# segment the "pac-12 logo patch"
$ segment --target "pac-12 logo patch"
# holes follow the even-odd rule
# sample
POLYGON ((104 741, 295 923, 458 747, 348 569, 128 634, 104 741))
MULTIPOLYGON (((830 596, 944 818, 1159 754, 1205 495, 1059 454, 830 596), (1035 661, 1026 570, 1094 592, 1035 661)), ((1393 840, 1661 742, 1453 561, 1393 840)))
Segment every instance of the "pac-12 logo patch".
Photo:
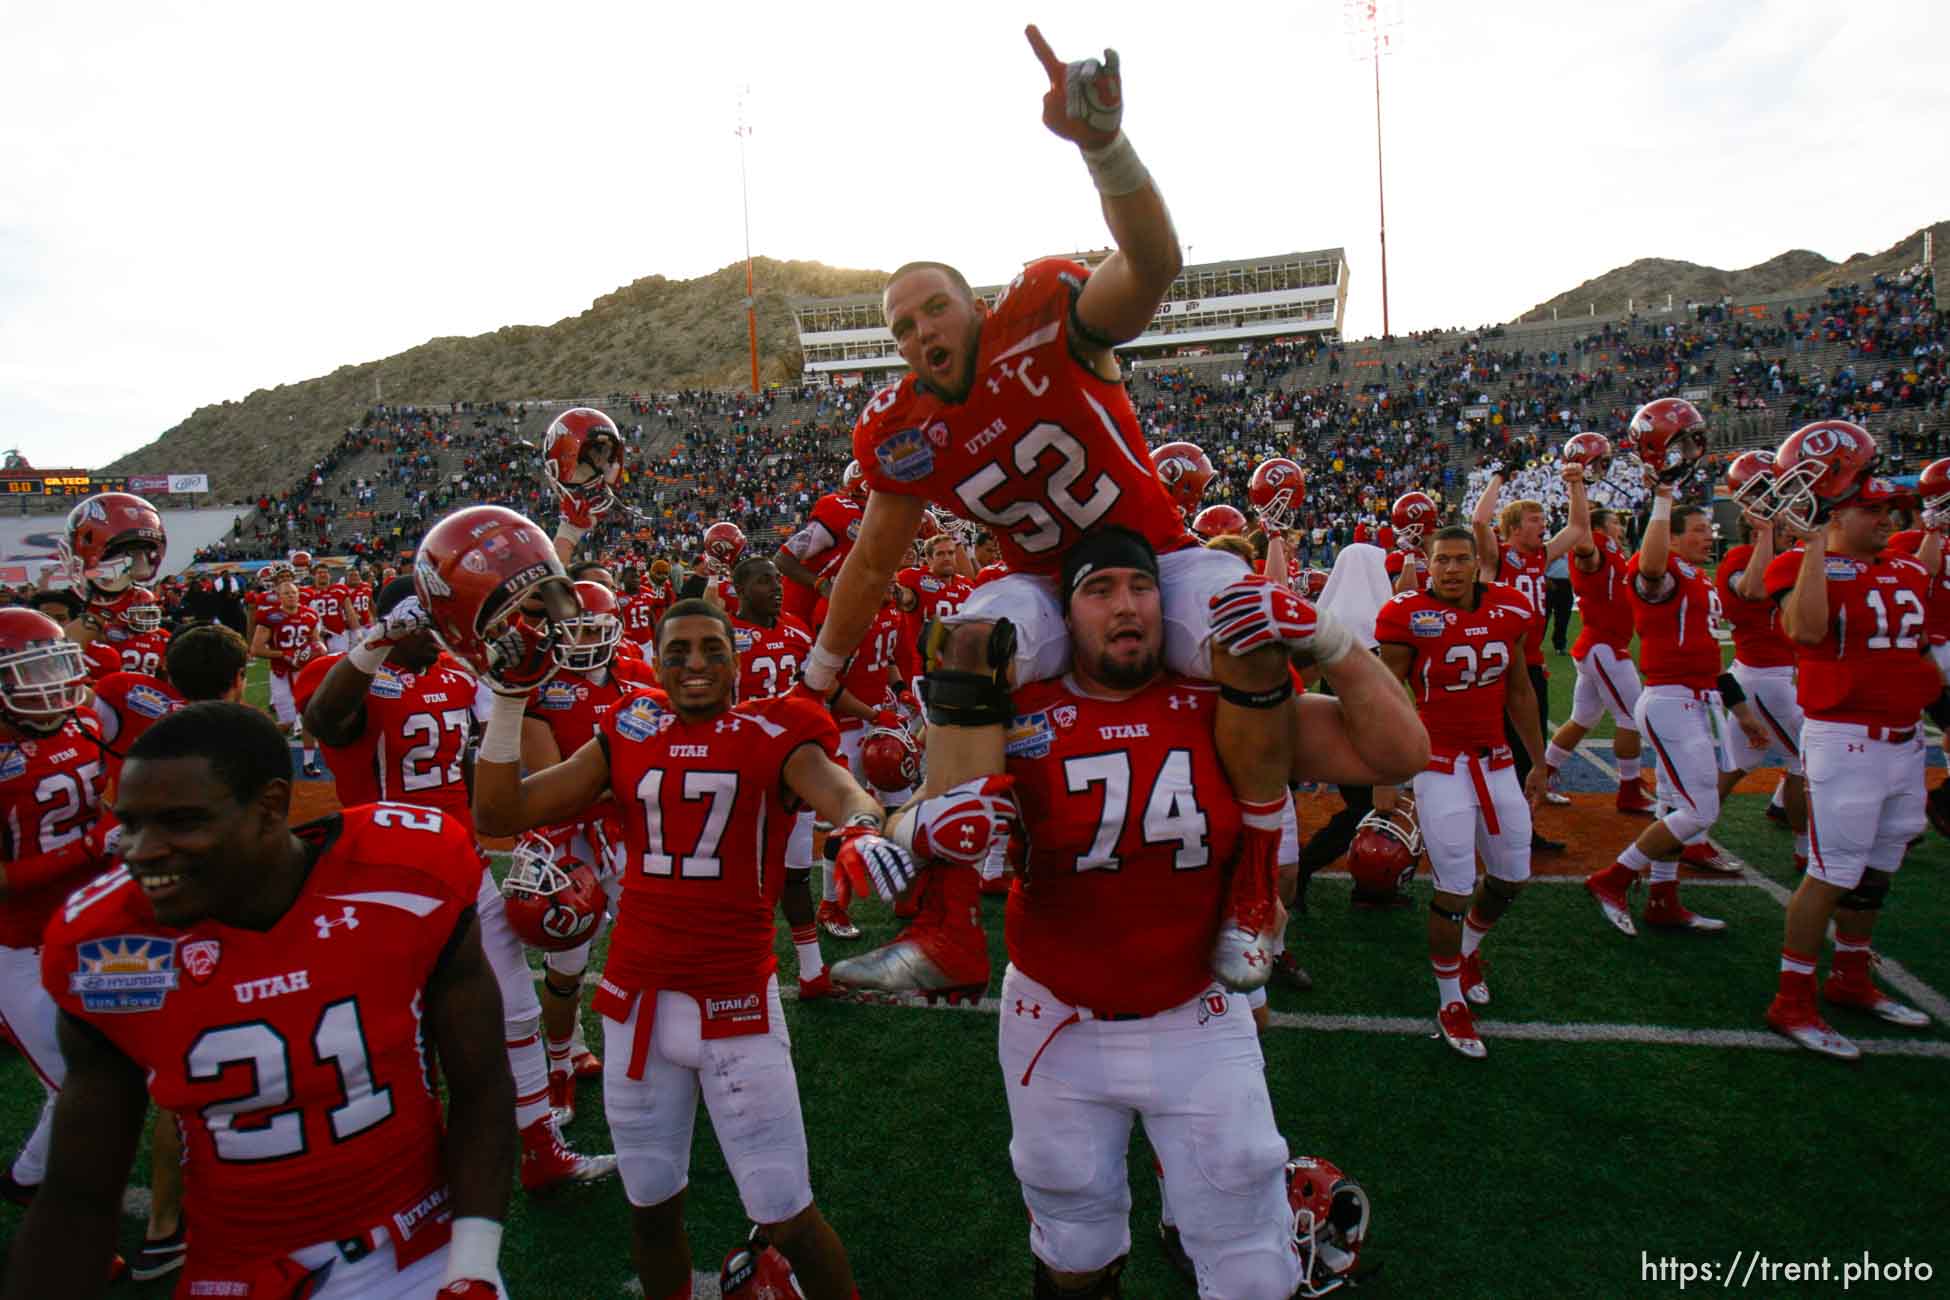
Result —
POLYGON ((221 954, 220 940, 212 939, 200 939, 183 943, 181 951, 181 959, 193 982, 200 984, 206 983, 219 965, 221 954))
POLYGON ((894 433, 880 443, 875 450, 876 459, 889 478, 899 482, 915 482, 930 474, 934 466, 934 450, 921 430, 917 428, 907 428, 894 433))
POLYGON ((77 944, 78 969, 70 976, 70 991, 80 996, 85 1011, 108 1013, 144 1012, 160 1009, 168 992, 179 986, 175 962, 176 943, 171 939, 144 935, 121 935, 77 944))
POLYGON ((1444 633, 1446 621, 1443 610, 1418 610, 1410 613, 1410 629, 1413 636, 1425 638, 1440 638, 1444 633))

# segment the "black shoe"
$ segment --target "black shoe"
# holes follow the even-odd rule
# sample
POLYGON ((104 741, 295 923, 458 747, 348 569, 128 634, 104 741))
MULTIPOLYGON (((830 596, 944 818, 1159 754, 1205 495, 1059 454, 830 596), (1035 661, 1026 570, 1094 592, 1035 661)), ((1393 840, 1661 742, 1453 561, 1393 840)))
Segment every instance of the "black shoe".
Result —
POLYGON ((30 1205, 40 1184, 24 1184, 17 1181, 9 1168, 0 1174, 0 1198, 19 1206, 26 1207, 30 1205))
POLYGON ((176 1230, 166 1237, 145 1240, 138 1254, 131 1262, 131 1277, 136 1281, 151 1281, 183 1268, 186 1256, 186 1243, 183 1222, 180 1217, 176 1230))
POLYGON ((1275 959, 1272 972, 1272 978, 1288 988, 1298 991, 1310 991, 1314 984, 1309 973, 1298 964, 1292 953, 1289 951, 1280 953, 1275 959))
POLYGON ((1784 807, 1769 803, 1765 809, 1765 814, 1769 820, 1785 826, 1787 822, 1787 815, 1784 807))
POLYGON ((1196 1282, 1196 1269, 1188 1254, 1183 1247, 1179 1230, 1175 1225, 1170 1225, 1160 1222, 1158 1226, 1160 1240, 1165 1254, 1176 1270, 1186 1278, 1196 1282))
POLYGON ((1549 839, 1540 834, 1533 832, 1531 847, 1533 855, 1539 854, 1552 855, 1564 853, 1567 846, 1565 842, 1549 839))

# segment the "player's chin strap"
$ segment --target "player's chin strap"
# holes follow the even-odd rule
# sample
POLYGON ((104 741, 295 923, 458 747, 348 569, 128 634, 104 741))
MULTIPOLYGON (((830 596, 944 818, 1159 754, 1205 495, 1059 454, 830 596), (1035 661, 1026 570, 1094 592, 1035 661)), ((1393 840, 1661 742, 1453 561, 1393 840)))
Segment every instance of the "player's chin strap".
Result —
POLYGON ((939 666, 954 629, 940 619, 930 620, 919 641, 923 672, 919 687, 929 725, 972 727, 1006 725, 1014 714, 1006 672, 1015 657, 1018 636, 1011 620, 1002 617, 991 626, 984 649, 985 671, 946 669, 939 666))

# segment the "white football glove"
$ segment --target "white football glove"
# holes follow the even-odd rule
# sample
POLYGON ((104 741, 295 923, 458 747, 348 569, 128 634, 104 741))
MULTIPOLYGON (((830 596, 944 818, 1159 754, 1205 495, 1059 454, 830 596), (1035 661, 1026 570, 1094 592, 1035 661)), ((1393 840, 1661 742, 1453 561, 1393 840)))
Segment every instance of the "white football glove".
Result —
POLYGON ((980 867, 988 858, 992 844, 1007 839, 1009 827, 1020 818, 1012 792, 1013 778, 1006 776, 975 777, 915 805, 894 832, 895 841, 918 857, 980 867))

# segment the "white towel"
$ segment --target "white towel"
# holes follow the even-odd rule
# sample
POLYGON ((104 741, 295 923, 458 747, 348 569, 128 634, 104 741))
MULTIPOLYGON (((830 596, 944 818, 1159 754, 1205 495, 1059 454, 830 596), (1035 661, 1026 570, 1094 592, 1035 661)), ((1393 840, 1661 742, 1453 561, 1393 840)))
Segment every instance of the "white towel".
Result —
POLYGON ((1369 648, 1375 645, 1374 629, 1377 612, 1393 595, 1392 584, 1386 572, 1386 551, 1374 545, 1358 543, 1341 548, 1318 604, 1358 635, 1369 648))

